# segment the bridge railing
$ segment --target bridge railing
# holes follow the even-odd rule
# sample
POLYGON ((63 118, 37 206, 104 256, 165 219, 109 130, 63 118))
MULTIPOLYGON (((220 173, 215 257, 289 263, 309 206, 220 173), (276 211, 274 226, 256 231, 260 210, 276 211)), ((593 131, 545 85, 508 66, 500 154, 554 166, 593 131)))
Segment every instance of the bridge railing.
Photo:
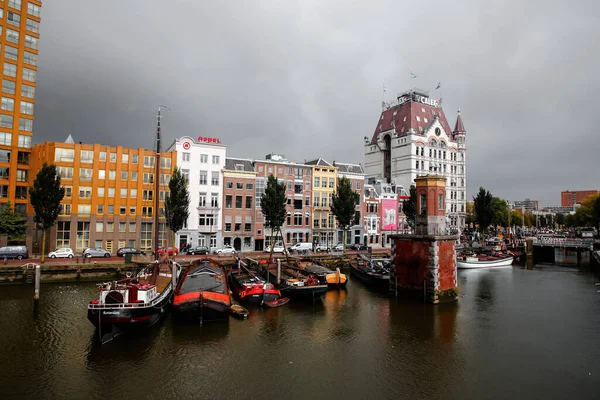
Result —
POLYGON ((539 245, 548 245, 566 247, 586 247, 590 246, 594 243, 594 239, 580 238, 566 238, 544 237, 533 237, 533 243, 539 245))

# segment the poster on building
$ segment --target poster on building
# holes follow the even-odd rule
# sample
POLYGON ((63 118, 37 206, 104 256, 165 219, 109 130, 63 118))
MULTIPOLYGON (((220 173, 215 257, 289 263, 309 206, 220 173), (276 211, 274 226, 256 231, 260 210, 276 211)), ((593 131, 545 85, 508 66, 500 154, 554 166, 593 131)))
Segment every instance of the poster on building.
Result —
POLYGON ((384 231, 397 231, 397 199, 382 199, 382 219, 383 221, 382 226, 384 231))

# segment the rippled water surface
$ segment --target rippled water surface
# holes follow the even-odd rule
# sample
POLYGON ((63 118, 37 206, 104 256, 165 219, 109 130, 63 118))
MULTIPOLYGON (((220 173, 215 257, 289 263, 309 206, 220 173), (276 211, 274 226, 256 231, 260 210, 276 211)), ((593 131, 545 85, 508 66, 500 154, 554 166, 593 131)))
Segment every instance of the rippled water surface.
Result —
POLYGON ((39 310, 33 310, 33 286, 0 286, 0 384, 3 398, 71 399, 144 398, 218 399, 281 398, 415 399, 600 398, 600 296, 597 275, 571 267, 545 265, 528 270, 521 267, 459 272, 461 296, 457 303, 435 306, 403 301, 367 290, 359 281, 351 280, 346 291, 329 291, 322 302, 303 304, 293 301, 280 309, 252 309, 249 320, 178 326, 169 318, 140 337, 122 336, 101 348, 93 340, 94 330, 86 318, 86 305, 96 294, 95 284, 46 284, 42 286, 39 310))

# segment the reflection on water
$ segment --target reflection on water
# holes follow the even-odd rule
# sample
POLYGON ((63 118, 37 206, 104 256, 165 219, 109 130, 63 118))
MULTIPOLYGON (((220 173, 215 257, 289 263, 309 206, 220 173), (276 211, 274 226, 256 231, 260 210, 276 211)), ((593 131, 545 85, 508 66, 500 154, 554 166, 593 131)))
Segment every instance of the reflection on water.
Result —
POLYGON ((350 279, 347 290, 330 290, 321 300, 304 302, 292 300, 287 306, 272 309, 250 308, 250 319, 180 325, 170 319, 138 336, 123 335, 101 348, 97 343, 93 327, 86 319, 86 304, 97 293, 95 284, 43 285, 39 309, 34 313, 32 286, 0 286, 0 360, 0 381, 4 398, 179 398, 235 399, 272 397, 295 398, 544 398, 594 398, 597 393, 600 350, 596 344, 600 318, 600 298, 594 283, 600 278, 569 265, 539 265, 530 271, 520 267, 464 271, 459 272, 460 297, 458 302, 434 306, 399 299, 366 289, 361 282, 350 279))

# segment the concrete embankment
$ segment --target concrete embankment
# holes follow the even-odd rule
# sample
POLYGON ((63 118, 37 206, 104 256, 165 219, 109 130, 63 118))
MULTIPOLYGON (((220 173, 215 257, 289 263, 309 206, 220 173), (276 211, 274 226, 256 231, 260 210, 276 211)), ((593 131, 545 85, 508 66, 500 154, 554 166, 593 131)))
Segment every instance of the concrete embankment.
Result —
MULTIPOLYGON (((61 261, 54 261, 42 264, 36 263, 41 266, 41 282, 53 282, 106 281, 119 279, 128 272, 134 273, 151 261, 150 259, 134 259, 132 264, 126 264, 121 260, 105 260, 81 263, 70 260, 61 261)), ((315 254, 308 256, 289 256, 290 261, 301 258, 310 258, 333 270, 337 268, 343 269, 349 267, 350 261, 356 257, 356 252, 344 254, 315 254)), ((7 265, 0 265, 0 284, 21 283, 30 283, 32 277, 28 275, 27 263, 16 264, 13 262, 7 265)), ((184 266, 188 265, 196 259, 201 259, 207 256, 177 256, 176 261, 184 266)), ((234 257, 213 257, 225 266, 233 266, 237 263, 234 257)), ((269 257, 264 253, 246 255, 253 259, 264 259, 269 257)), ((377 252, 373 255, 377 257, 387 256, 387 253, 377 252)), ((274 259, 281 258, 283 262, 286 258, 280 255, 274 255, 274 259)), ((31 264, 36 264, 33 259, 31 264)))

